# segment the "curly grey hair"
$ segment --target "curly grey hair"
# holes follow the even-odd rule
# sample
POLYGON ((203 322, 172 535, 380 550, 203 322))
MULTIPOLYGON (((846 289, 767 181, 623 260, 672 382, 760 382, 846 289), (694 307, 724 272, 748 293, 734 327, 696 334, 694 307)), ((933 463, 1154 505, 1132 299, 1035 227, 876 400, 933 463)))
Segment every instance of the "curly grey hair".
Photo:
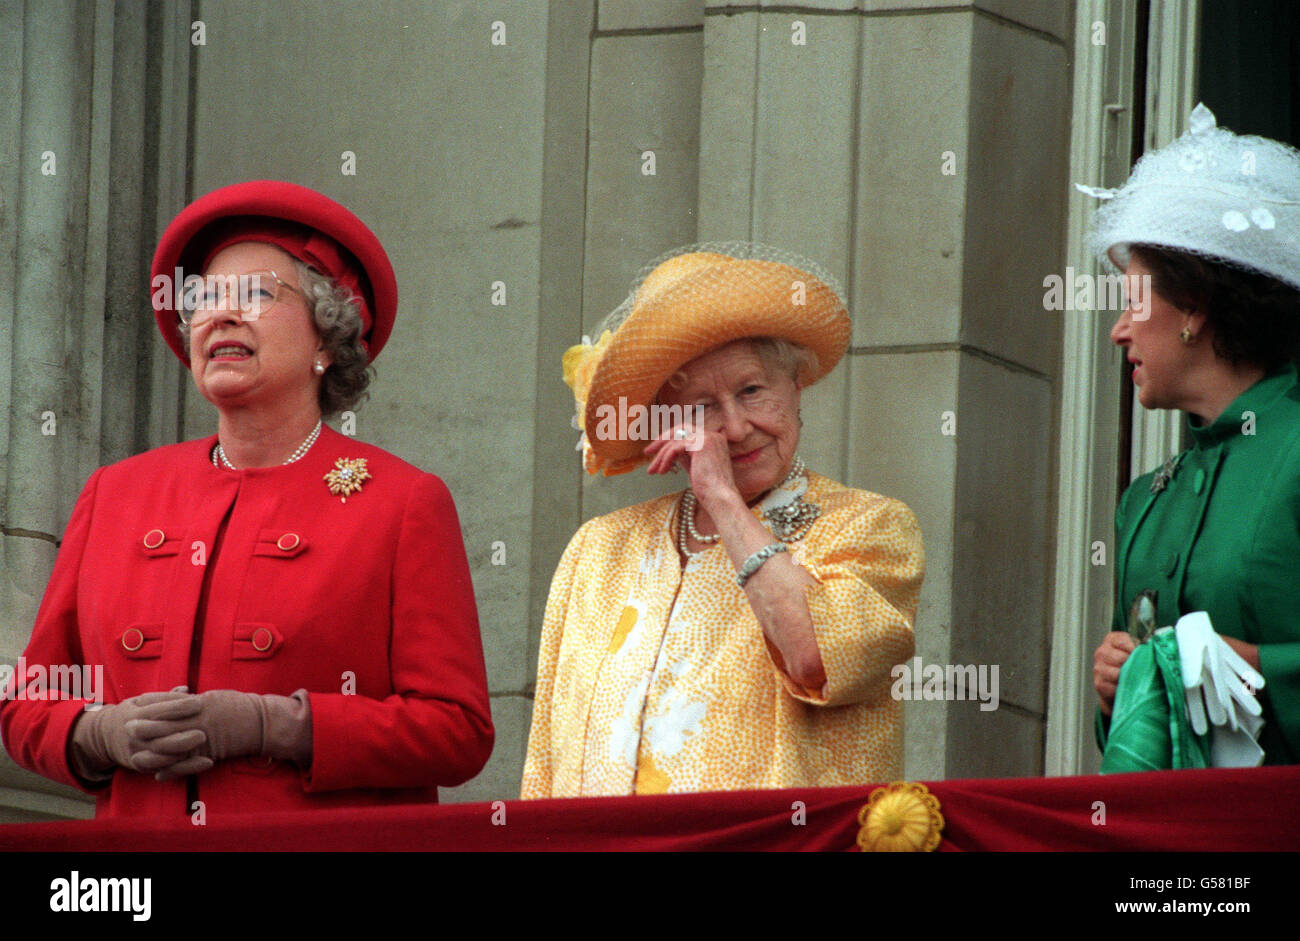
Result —
MULTIPOLYGON (((361 341, 362 327, 360 302, 348 289, 303 263, 295 260, 300 290, 313 299, 313 321, 332 363, 322 377, 319 394, 319 402, 323 418, 330 418, 359 404, 368 394, 368 388, 374 377, 374 370, 369 364, 367 351, 361 341)), ((190 327, 182 322, 179 326, 187 356, 190 350, 190 327)))
POLYGON ((327 418, 354 407, 364 399, 374 375, 366 349, 362 343, 361 302, 346 288, 301 262, 295 261, 302 292, 314 298, 313 320, 332 362, 322 377, 319 399, 322 415, 327 418))

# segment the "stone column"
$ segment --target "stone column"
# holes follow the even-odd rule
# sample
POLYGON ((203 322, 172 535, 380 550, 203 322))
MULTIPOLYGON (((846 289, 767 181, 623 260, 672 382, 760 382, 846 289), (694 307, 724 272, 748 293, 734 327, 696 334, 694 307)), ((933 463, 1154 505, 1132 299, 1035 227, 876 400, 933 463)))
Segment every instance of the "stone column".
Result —
POLYGON ((907 774, 913 778, 1041 774, 1051 578, 1054 444, 1060 321, 1042 308, 1042 278, 1062 269, 1069 107, 1068 6, 1013 0, 968 3, 823 0, 796 6, 736 2, 706 8, 700 156, 700 237, 768 241, 820 260, 847 283, 855 331, 848 361, 806 397, 803 451, 811 465, 849 484, 903 499, 919 515, 929 564, 915 631, 921 664, 998 667, 999 708, 982 712, 977 701, 910 701, 907 712, 907 774))
MULTIPOLYGON (((0 130, 0 658, 11 666, 26 645, 67 518, 84 482, 94 468, 175 438, 179 386, 174 378, 160 378, 161 352, 148 304, 148 264, 156 237, 157 192, 175 182, 175 170, 159 161, 184 151, 188 12, 184 5, 78 0, 0 5, 0 94, 6 102, 0 130), (163 38, 171 22, 182 24, 177 39, 163 38)), ((84 796, 22 771, 5 755, 0 766, 0 822, 89 815, 84 796)))

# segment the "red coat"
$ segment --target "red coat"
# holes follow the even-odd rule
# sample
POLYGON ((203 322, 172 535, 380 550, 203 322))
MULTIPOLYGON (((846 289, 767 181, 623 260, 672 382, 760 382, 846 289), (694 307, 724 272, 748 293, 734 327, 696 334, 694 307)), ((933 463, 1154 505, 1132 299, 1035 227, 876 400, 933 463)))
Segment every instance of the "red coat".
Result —
MULTIPOLYGON (((448 490, 437 477, 326 427, 306 456, 292 465, 240 471, 215 468, 209 456, 216 437, 157 449, 94 472, 76 504, 25 655, 27 666, 103 665, 105 703, 186 684, 195 692, 221 688, 288 695, 303 687, 310 692, 314 759, 309 771, 263 759, 233 759, 187 781, 158 784, 153 777, 120 769, 98 796, 97 816, 160 816, 189 813, 191 799, 203 800, 206 813, 436 801, 436 786, 455 786, 478 774, 490 754, 493 732, 475 601, 456 510, 448 490), (338 458, 366 458, 371 479, 344 503, 322 479, 338 458)), ((14 699, 0 703, 0 723, 6 747, 18 763, 54 780, 81 787, 69 769, 65 748, 72 724, 85 700, 39 701, 14 699)))

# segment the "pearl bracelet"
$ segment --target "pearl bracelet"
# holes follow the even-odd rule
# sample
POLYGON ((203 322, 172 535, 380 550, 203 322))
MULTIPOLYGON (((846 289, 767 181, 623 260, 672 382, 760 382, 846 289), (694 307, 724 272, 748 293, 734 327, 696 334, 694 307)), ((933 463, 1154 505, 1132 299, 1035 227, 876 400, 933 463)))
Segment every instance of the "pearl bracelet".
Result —
POLYGON ((789 552, 789 547, 784 543, 778 542, 767 545, 747 558, 735 578, 737 585, 743 588, 750 577, 754 575, 770 557, 781 552, 789 552))

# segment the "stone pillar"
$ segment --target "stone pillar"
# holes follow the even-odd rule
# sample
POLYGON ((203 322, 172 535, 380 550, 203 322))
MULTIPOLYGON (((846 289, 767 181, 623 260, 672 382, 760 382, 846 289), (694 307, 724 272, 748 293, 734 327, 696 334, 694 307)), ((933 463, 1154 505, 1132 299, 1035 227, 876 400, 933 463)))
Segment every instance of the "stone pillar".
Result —
MULTIPOLYGON (((187 54, 183 26, 178 41, 163 37, 166 23, 189 23, 185 7, 155 2, 29 2, 0 5, 0 94, 7 103, 0 135, 0 658, 12 665, 25 646, 54 561, 57 544, 83 482, 96 467, 175 439, 179 384, 159 371, 163 358, 148 309, 148 264, 156 237, 158 188, 174 181, 174 171, 158 163, 184 144, 187 54)), ((0 766, 0 821, 89 815, 85 796, 22 771, 5 755, 0 766)))
MULTIPOLYGON (((696 241, 703 48, 703 2, 683 0, 649 4, 635 0, 600 0, 591 42, 582 331, 596 341, 600 322, 624 300, 635 276, 647 262, 669 250, 696 241)), ((588 519, 680 488, 681 482, 638 473, 609 478, 584 478, 582 493, 582 519, 588 519)), ((558 382, 561 367, 558 359, 544 366, 540 382, 558 382)), ((563 432, 573 448, 580 432, 563 432)))
MULTIPOLYGON (((377 364, 371 394, 343 429, 443 478, 456 502, 475 588, 497 739, 489 764, 473 782, 441 793, 447 802, 517 798, 531 705, 524 690, 534 677, 527 653, 535 502, 549 503, 557 468, 535 474, 534 457, 543 212, 543 119, 547 106, 548 19, 566 14, 543 1, 460 4, 411 0, 379 6, 360 0, 322 4, 312 0, 281 0, 272 17, 258 4, 202 4, 208 42, 198 55, 192 156, 193 196, 249 178, 285 179, 316 189, 349 207, 374 231, 393 261, 400 299, 394 331, 377 364)), ((216 411, 186 383, 185 438, 213 432, 216 411)), ((564 79, 556 79, 566 96, 583 95, 564 79)), ((562 271, 568 260, 561 251, 547 260, 562 271)), ((574 245, 561 234, 556 248, 574 245)), ((553 191, 567 182, 550 178, 553 191)))
POLYGON ((1060 323, 1042 307, 1042 278, 1062 268, 1070 93, 1066 41, 1072 26, 1067 5, 989 0, 968 4, 825 0, 796 7, 742 2, 707 8, 700 155, 700 238, 749 238, 786 247, 822 261, 848 285, 855 330, 848 362, 806 396, 803 452, 812 466, 851 484, 903 499, 919 515, 929 564, 915 631, 922 664, 998 667, 999 707, 983 712, 976 701, 913 702, 907 710, 907 773, 912 779, 1041 774, 1050 594, 1054 399, 1057 387, 1060 323))

